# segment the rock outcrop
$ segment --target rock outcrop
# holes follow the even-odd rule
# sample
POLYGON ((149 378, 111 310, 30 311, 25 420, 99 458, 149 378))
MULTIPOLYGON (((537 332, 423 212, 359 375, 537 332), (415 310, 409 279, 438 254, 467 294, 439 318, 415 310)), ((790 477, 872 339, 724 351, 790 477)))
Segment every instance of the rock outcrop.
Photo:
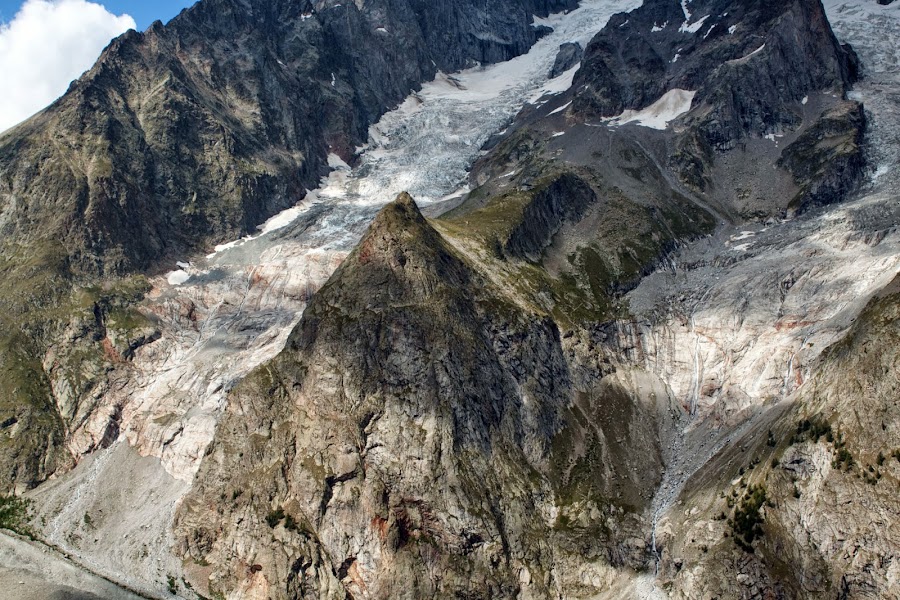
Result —
POLYGON ((713 459, 688 485, 682 500, 697 509, 682 519, 672 519, 666 530, 662 578, 674 591, 672 598, 895 598, 900 574, 896 565, 897 513, 896 492, 900 463, 897 430, 900 417, 894 396, 897 383, 898 288, 896 281, 871 301, 843 340, 823 353, 812 379, 805 384, 795 406, 776 408, 730 449, 713 459))
POLYGON ((697 90, 693 105, 708 107, 698 116, 705 139, 716 148, 728 148, 741 138, 779 132, 798 123, 795 104, 811 93, 826 89, 842 95, 857 76, 858 66, 853 52, 837 43, 819 0, 800 0, 784 3, 738 5, 727 0, 679 2, 673 1, 648 3, 631 13, 617 17, 587 47, 583 67, 576 77, 575 111, 610 118, 628 109, 639 110, 647 107, 671 89, 697 90))
POLYGON ((551 79, 558 77, 567 71, 580 63, 584 55, 584 50, 580 43, 576 42, 570 42, 561 45, 553 66, 549 74, 551 79))
POLYGON ((745 218, 759 218, 835 199, 855 186, 863 175, 861 137, 866 123, 861 111, 838 107, 831 97, 843 98, 859 74, 858 59, 852 49, 839 43, 832 32, 820 0, 809 0, 740 6, 728 1, 684 2, 651 2, 628 14, 617 16, 588 46, 574 85, 573 112, 584 119, 611 118, 629 111, 653 110, 653 104, 676 89, 694 92, 689 106, 678 115, 674 147, 665 160, 690 190, 712 196, 722 212, 745 218), (835 148, 836 155, 825 160, 810 158, 821 167, 818 174, 835 193, 810 191, 804 176, 795 169, 774 187, 780 197, 796 196, 793 202, 773 206, 766 189, 757 189, 753 182, 764 173, 736 173, 730 163, 778 162, 781 152, 777 142, 785 136, 787 144, 813 127, 822 147, 835 148), (728 179, 738 182, 738 191, 728 190, 728 179), (768 138, 768 146, 754 141, 768 138))
POLYGON ((529 258, 537 261, 545 249, 565 223, 578 222, 597 200, 596 194, 590 185, 576 175, 569 173, 564 173, 542 183, 532 191, 532 197, 523 209, 521 219, 512 230, 504 244, 504 251, 511 256, 518 258, 529 258))

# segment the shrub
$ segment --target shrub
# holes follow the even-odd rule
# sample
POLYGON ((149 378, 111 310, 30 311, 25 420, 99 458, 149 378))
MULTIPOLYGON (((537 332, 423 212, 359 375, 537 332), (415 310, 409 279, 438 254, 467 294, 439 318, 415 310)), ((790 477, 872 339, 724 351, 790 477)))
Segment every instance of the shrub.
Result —
POLYGON ((832 442, 834 438, 832 427, 825 419, 820 416, 816 416, 811 419, 804 419, 799 422, 797 427, 796 432, 791 441, 793 443, 800 443, 809 440, 817 443, 821 437, 825 437, 827 441, 832 442))
POLYGON ((32 533, 28 525, 29 516, 28 512, 30 501, 14 496, 0 496, 0 528, 5 528, 26 536, 31 537, 32 533))
POLYGON ((297 522, 291 515, 286 515, 285 519, 285 523, 284 525, 287 530, 296 532, 300 530, 299 524, 297 522))
POLYGON ((282 507, 278 507, 278 508, 274 510, 269 512, 266 517, 266 522, 271 528, 275 528, 285 517, 284 511, 282 507))
POLYGON ((731 520, 735 541, 745 551, 752 552, 752 544, 755 539, 763 535, 762 525, 763 521, 761 510, 766 501, 766 490, 764 486, 750 484, 741 500, 740 505, 735 509, 733 519, 731 520))

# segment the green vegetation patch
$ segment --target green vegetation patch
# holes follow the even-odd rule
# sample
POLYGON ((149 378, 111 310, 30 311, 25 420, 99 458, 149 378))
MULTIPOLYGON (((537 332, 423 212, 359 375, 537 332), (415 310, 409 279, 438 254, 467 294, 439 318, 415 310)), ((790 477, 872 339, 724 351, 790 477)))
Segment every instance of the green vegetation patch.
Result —
POLYGON ((762 485, 750 484, 739 501, 729 522, 731 526, 734 540, 740 548, 749 553, 753 553, 752 543, 764 534, 762 527, 764 520, 762 509, 766 502, 766 488, 762 485))
POLYGON ((28 523, 30 502, 28 500, 13 496, 0 496, 0 528, 7 529, 31 537, 32 533, 28 523))

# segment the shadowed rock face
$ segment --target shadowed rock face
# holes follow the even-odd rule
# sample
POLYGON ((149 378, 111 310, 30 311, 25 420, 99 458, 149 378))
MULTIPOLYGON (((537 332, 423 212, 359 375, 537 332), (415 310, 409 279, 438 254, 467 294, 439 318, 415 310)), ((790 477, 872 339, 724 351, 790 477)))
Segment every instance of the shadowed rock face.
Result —
POLYGON ((606 29, 592 40, 585 53, 584 66, 576 77, 575 109, 582 114, 611 117, 627 109, 643 109, 673 88, 698 91, 693 106, 708 106, 699 123, 707 142, 717 148, 727 148, 740 138, 774 132, 798 122, 792 103, 798 103, 811 92, 826 89, 842 94, 856 78, 858 68, 854 54, 836 41, 819 0, 738 4, 725 0, 649 2, 631 13, 614 18, 606 29))
POLYGON ((561 75, 581 62, 585 51, 579 42, 561 44, 558 55, 550 72, 551 79, 561 75))
POLYGON ((504 250, 513 257, 538 260, 542 253, 565 223, 576 222, 582 218, 589 207, 597 201, 596 194, 590 185, 576 175, 569 173, 564 173, 549 182, 534 194, 533 198, 524 209, 521 222, 513 229, 504 245, 504 250))
MULTIPOLYGON (((856 54, 834 38, 820 0, 739 4, 720 0, 683 2, 671 1, 646 3, 628 15, 618 15, 589 45, 574 84, 573 113, 586 120, 616 116, 626 110, 643 110, 674 89, 696 91, 690 111, 672 124, 678 135, 666 161, 689 190, 714 195, 723 212, 745 218, 759 218, 779 211, 803 209, 835 200, 854 186, 862 175, 861 139, 866 119, 859 108, 835 110, 830 97, 843 98, 860 73, 856 54), (819 176, 831 183, 812 187, 797 168, 789 168, 792 177, 760 189, 727 163, 777 163, 781 152, 774 141, 816 126, 816 134, 833 153, 825 162, 811 155, 809 162, 819 165, 819 176), (766 200, 772 190, 794 201, 775 206, 766 200), (773 141, 769 148, 751 142, 764 137, 773 141), (739 193, 728 192, 728 180, 738 182, 739 193), (832 125, 813 125, 821 118, 832 125), (756 207, 747 199, 757 199, 756 207), (835 129, 837 119, 844 123, 835 129)), ((785 158, 778 166, 785 167, 791 160, 785 158)), ((749 178, 762 178, 762 170, 749 178)))

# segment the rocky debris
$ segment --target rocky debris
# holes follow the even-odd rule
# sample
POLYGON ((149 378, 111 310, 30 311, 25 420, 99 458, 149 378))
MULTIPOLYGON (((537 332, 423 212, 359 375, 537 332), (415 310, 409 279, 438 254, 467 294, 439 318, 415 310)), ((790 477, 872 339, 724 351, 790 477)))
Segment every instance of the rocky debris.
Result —
POLYGON ((63 600, 141 600, 141 597, 74 566, 62 556, 45 547, 5 533, 0 534, 0 585, 6 594, 19 600, 45 600, 49 598, 63 600))
POLYGON ((584 50, 580 43, 576 42, 569 42, 561 45, 553 66, 550 71, 549 76, 552 79, 560 76, 580 63, 584 54, 584 50))

